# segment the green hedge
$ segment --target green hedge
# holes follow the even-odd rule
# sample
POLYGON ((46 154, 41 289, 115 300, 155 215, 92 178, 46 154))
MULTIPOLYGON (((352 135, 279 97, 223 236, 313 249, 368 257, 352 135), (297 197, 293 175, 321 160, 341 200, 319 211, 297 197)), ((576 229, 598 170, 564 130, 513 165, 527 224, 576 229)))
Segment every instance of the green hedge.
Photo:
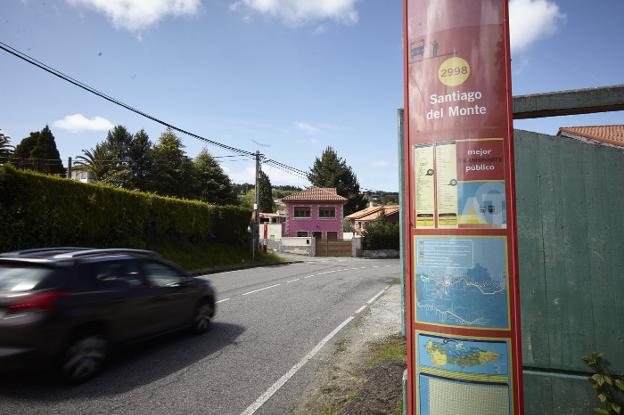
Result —
POLYGON ((363 248, 367 250, 371 250, 392 249, 399 250, 400 242, 399 223, 389 223, 384 220, 380 220, 367 224, 363 234, 363 248))
POLYGON ((251 212, 243 208, 231 206, 213 206, 203 202, 163 197, 147 193, 119 189, 99 184, 86 184, 70 180, 15 169, 9 166, 0 167, 0 252, 34 247, 57 246, 129 247, 135 248, 154 249, 164 246, 207 246, 211 244, 244 246, 251 212))

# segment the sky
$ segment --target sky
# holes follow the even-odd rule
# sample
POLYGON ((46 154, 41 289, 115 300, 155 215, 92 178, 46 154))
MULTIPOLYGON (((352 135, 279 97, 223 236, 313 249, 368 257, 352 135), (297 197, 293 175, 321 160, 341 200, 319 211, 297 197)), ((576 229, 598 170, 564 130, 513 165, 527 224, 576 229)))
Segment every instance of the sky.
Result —
MULTIPOLYGON (((329 145, 354 169, 362 189, 398 191, 397 109, 403 107, 402 0, 0 0, 0 41, 151 115, 202 136, 250 151, 258 150, 275 160, 306 171, 329 145)), ((624 11, 623 0, 510 0, 513 95, 624 84, 624 25, 620 24, 624 11)), ((133 133, 144 128, 154 142, 164 130, 162 126, 87 93, 0 50, 0 131, 12 137, 14 143, 49 124, 64 162, 103 140, 111 126, 122 124, 133 133)), ((600 114, 517 121, 514 127, 555 134, 560 126, 607 124, 624 124, 624 111, 600 114)), ((218 160, 234 182, 253 182, 254 162, 230 157, 218 160)), ((273 184, 307 185, 300 177, 264 166, 273 184)), ((195 138, 181 135, 187 154, 193 158, 205 145, 195 138)), ((209 145, 207 149, 216 157, 230 154, 209 145)))

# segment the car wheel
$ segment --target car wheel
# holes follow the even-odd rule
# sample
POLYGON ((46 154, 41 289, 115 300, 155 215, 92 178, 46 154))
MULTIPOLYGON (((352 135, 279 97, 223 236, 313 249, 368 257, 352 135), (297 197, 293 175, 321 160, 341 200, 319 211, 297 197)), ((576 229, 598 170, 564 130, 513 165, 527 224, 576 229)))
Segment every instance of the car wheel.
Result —
POLYGON ((194 315, 191 329, 194 334, 202 334, 209 330, 212 312, 212 307, 209 301, 202 301, 196 308, 194 315))
POLYGON ((108 353, 108 345, 106 340, 103 336, 96 334, 90 334, 77 337, 69 345, 62 359, 60 368, 63 379, 70 383, 80 383, 92 378, 102 369, 108 353))

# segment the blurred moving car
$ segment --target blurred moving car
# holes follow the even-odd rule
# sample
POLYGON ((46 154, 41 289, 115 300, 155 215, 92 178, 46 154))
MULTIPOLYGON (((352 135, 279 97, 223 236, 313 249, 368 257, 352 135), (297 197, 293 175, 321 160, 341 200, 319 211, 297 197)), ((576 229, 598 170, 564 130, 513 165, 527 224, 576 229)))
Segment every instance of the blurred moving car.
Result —
POLYGON ((34 365, 58 370, 65 380, 74 383, 85 381, 98 373, 104 364, 112 346, 186 328, 197 334, 207 332, 211 318, 215 315, 215 291, 209 281, 191 276, 178 267, 150 251, 124 249, 46 248, 0 254, 0 369, 15 370, 34 365))

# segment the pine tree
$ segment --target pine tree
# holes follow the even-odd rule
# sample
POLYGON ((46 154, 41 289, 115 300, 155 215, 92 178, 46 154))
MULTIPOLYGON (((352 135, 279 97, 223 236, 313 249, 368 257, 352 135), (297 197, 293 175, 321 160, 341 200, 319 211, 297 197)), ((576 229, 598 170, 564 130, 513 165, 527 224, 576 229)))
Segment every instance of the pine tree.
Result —
POLYGON ((35 147, 40 133, 38 132, 31 132, 28 137, 22 139, 20 143, 16 146, 11 158, 11 163, 17 167, 21 169, 29 169, 34 170, 34 163, 31 159, 31 153, 34 148, 35 147))
POLYGON ((29 137, 24 138, 16 148, 12 156, 12 161, 18 168, 30 169, 49 174, 65 175, 65 171, 56 145, 54 136, 48 126, 37 132, 31 132, 29 137))
POLYGON ((121 163, 128 161, 130 149, 133 140, 132 136, 124 126, 118 125, 108 132, 105 142, 108 149, 114 161, 121 163))
POLYGON ((191 185, 190 180, 192 176, 191 171, 193 165, 186 156, 181 141, 171 129, 169 129, 159 137, 158 144, 154 147, 153 156, 154 163, 153 176, 153 186, 152 190, 163 195, 185 197, 189 197, 191 185), (182 181, 187 178, 187 182, 182 181))
POLYGON ((10 137, 0 132, 0 165, 6 163, 12 155, 14 148, 10 144, 10 137))
POLYGON ((335 150, 331 147, 327 147, 320 158, 316 158, 308 176, 311 183, 316 187, 331 188, 336 188, 339 195, 349 199, 344 208, 344 216, 362 209, 366 206, 366 201, 364 197, 360 192, 358 180, 350 166, 347 165, 344 159, 339 158, 335 150))
POLYGON ((195 176, 194 180, 196 188, 194 194, 200 199, 210 203, 219 204, 237 204, 238 200, 229 178, 223 171, 218 162, 204 148, 194 160, 195 169, 195 176))
POLYGON ((259 194, 258 201, 258 208, 259 212, 266 213, 273 213, 273 205, 272 186, 268 177, 261 169, 258 177, 258 190, 259 194))
POLYGON ((129 155, 132 142, 132 136, 124 126, 118 125, 108 132, 106 139, 102 144, 104 149, 107 151, 109 159, 106 162, 109 167, 104 175, 101 179, 104 182, 117 187, 128 188, 133 188, 133 173, 131 168, 129 155))
POLYGON ((153 167, 153 146, 146 132, 142 129, 134 135, 128 149, 128 155, 129 165, 132 176, 132 187, 141 190, 146 190, 150 188, 150 184, 149 182, 153 167))

